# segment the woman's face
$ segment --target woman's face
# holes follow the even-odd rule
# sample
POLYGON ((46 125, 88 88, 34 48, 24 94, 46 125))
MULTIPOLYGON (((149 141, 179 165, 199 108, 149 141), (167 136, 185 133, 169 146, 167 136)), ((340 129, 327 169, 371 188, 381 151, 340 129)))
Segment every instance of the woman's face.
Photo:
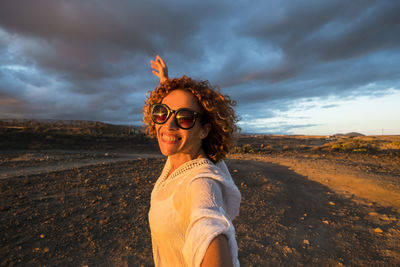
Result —
MULTIPOLYGON (((201 147, 202 141, 208 134, 208 128, 201 125, 199 118, 198 117, 193 127, 187 130, 179 128, 174 121, 174 114, 173 113, 163 125, 156 124, 156 129, 157 137, 160 149, 163 155, 168 156, 180 156, 189 157, 192 159, 197 158, 203 151, 201 147)), ((170 109, 175 110, 182 108, 187 108, 200 113, 202 112, 198 102, 194 95, 188 91, 180 90, 173 90, 162 100, 162 104, 167 105, 170 109)))

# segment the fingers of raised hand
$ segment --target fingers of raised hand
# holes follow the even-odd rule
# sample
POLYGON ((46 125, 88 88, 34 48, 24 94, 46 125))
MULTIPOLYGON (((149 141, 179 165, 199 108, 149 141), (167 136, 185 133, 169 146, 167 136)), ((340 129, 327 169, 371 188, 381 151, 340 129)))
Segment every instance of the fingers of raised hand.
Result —
POLYGON ((152 73, 158 77, 161 78, 161 76, 157 71, 153 70, 152 73))
POLYGON ((152 69, 152 73, 156 76, 160 78, 160 82, 162 82, 168 79, 168 69, 165 63, 162 58, 161 58, 158 54, 155 59, 156 60, 150 60, 151 66, 153 70, 152 69))
POLYGON ((162 69, 162 65, 161 67, 160 63, 156 62, 152 60, 151 61, 151 67, 156 70, 159 71, 162 69))
POLYGON ((164 69, 166 66, 166 65, 162 58, 158 55, 156 56, 156 60, 164 69))

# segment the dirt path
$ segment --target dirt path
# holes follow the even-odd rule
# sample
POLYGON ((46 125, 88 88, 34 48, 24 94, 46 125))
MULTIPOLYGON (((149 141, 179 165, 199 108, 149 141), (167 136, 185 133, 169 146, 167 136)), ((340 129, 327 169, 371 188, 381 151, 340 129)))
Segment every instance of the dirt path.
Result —
MULTIPOLYGON (((94 165, 85 165, 63 170, 49 171, 43 168, 40 172, 16 177, 10 176, 0 180, 1 197, 0 206, 0 237, 2 244, 0 251, 0 265, 9 266, 43 265, 94 266, 152 266, 151 243, 147 217, 150 193, 165 161, 161 159, 141 159, 126 161, 116 161, 94 165)), ((342 193, 299 173, 299 168, 294 165, 290 167, 281 164, 253 159, 228 159, 227 164, 242 195, 240 215, 234 222, 239 248, 239 260, 243 266, 395 266, 400 264, 400 216, 397 210, 376 202, 364 201, 356 195, 342 193)), ((27 161, 23 166, 33 166, 27 161)), ((3 168, 9 164, 4 161, 3 168)))
POLYGON ((332 190, 347 197, 356 196, 359 202, 368 203, 378 203, 383 206, 394 208, 400 213, 400 181, 399 176, 388 173, 380 173, 368 172, 359 168, 352 167, 341 164, 334 160, 319 158, 313 158, 309 157, 305 158, 281 156, 255 155, 243 155, 237 154, 231 156, 231 158, 242 159, 250 159, 256 161, 276 163, 280 165, 285 166, 299 174, 328 187, 332 190))
POLYGON ((3 156, 2 164, 0 166, 0 179, 39 174, 43 174, 55 171, 61 171, 101 164, 115 163, 116 162, 133 160, 143 158, 161 158, 162 156, 157 153, 112 153, 104 152, 82 151, 50 151, 46 152, 22 152, 11 155, 3 156), (16 164, 14 167, 12 163, 16 164))

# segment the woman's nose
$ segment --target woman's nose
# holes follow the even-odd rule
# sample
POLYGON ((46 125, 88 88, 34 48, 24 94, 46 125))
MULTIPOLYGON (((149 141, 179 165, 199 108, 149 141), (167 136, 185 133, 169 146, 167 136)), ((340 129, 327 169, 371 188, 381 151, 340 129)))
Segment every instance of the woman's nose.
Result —
POLYGON ((175 119, 175 114, 171 114, 171 115, 165 123, 166 127, 169 129, 178 129, 178 125, 177 127, 174 117, 175 119))

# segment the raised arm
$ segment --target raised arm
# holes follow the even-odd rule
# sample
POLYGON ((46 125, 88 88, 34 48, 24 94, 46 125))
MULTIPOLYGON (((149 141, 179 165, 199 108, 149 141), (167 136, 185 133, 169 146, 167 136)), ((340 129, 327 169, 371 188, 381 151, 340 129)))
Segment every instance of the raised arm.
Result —
POLYGON ((160 78, 160 84, 168 79, 168 69, 165 63, 162 58, 158 55, 157 55, 155 59, 156 60, 151 60, 152 73, 158 77, 160 78))

